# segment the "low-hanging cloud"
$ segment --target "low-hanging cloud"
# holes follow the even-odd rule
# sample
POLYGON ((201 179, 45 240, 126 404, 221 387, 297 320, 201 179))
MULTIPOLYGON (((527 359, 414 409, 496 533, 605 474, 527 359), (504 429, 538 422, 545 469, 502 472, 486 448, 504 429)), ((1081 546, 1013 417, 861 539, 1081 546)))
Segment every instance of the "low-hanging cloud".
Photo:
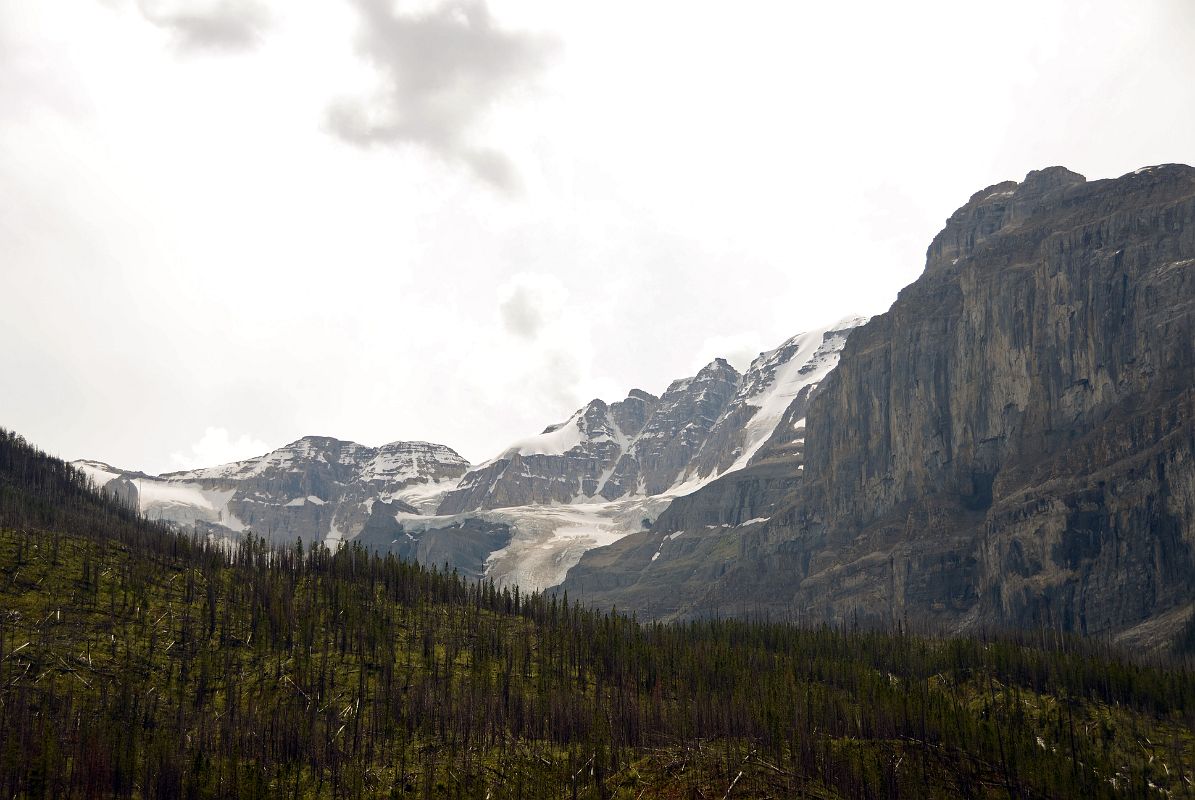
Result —
POLYGON ((499 315, 504 329, 510 334, 529 341, 535 341, 549 324, 559 320, 568 297, 568 291, 554 276, 540 273, 521 273, 512 277, 503 291, 505 296, 498 306, 499 315))
POLYGON ((498 189, 509 190, 516 183, 509 159, 496 150, 474 144, 468 135, 480 118, 496 101, 543 70, 556 42, 540 35, 502 29, 495 23, 484 0, 451 0, 429 11, 405 14, 388 0, 351 0, 360 13, 362 24, 357 51, 377 69, 382 89, 370 98, 340 99, 328 111, 328 126, 336 136, 357 146, 419 145, 446 160, 465 164, 475 175, 498 189))
POLYGON ((171 459, 178 469, 189 469, 223 464, 258 456, 268 451, 269 447, 266 443, 245 433, 234 439, 226 428, 217 426, 208 426, 201 438, 191 444, 188 452, 176 452, 171 454, 171 459))
POLYGON ((693 371, 699 370, 715 358, 723 358, 740 371, 744 371, 763 350, 761 335, 753 330, 726 335, 718 335, 706 338, 699 347, 691 363, 693 371))
POLYGON ((512 295, 499 305, 499 309, 504 326, 507 331, 519 337, 531 340, 536 338, 544 323, 543 315, 531 290, 526 287, 517 287, 512 295))
POLYGON ((270 23, 270 15, 264 5, 252 0, 138 0, 138 9, 149 22, 170 32, 178 48, 184 51, 241 51, 250 49, 257 45, 270 23))

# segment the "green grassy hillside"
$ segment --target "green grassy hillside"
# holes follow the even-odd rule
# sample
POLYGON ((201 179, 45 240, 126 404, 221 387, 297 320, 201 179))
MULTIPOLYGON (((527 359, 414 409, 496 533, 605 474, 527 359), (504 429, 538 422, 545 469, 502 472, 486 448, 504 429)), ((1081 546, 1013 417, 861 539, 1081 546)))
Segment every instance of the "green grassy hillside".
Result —
POLYGON ((586 611, 562 598, 523 595, 360 550, 272 550, 259 540, 228 551, 160 528, 97 496, 73 470, 6 433, 0 436, 0 797, 290 798, 441 797, 483 798, 974 797, 1195 797, 1195 677, 1183 662, 1143 664, 1095 642, 931 639, 892 632, 805 630, 786 625, 713 620, 681 626, 642 625, 622 616, 586 611))

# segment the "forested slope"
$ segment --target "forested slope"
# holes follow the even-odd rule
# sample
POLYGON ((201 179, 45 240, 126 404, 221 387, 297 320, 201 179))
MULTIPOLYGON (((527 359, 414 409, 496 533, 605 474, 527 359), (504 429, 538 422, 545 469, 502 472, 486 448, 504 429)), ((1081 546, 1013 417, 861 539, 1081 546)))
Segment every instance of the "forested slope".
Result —
POLYGON ((949 639, 726 620, 647 626, 616 614, 590 612, 557 597, 525 596, 355 548, 269 550, 258 540, 228 551, 147 523, 89 490, 83 476, 5 432, 0 435, 0 797, 512 797, 1036 797, 1193 796, 1195 678, 1185 663, 1140 663, 1094 642, 949 639))

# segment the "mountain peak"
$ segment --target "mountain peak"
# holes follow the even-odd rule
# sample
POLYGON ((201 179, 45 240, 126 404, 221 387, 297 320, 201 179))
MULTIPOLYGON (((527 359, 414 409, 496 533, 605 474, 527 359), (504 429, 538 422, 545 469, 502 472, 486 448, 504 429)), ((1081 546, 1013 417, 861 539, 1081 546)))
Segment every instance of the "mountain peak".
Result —
POLYGON ((693 376, 673 381, 660 398, 640 389, 632 389, 624 400, 608 404, 596 399, 561 423, 549 426, 541 434, 514 443, 498 457, 471 470, 441 504, 439 514, 547 503, 579 503, 662 495, 684 484, 687 490, 726 471, 744 467, 756 451, 767 442, 793 401, 804 404, 813 387, 836 363, 848 331, 866 320, 853 314, 829 326, 794 336, 774 350, 761 354, 744 376, 723 357, 714 358, 693 376))
POLYGON ((739 371, 735 368, 723 357, 715 357, 698 372, 698 377, 716 373, 721 373, 730 372, 737 376, 740 375, 739 371))
POLYGON ((287 445, 288 447, 303 444, 308 444, 320 446, 341 445, 354 445, 361 446, 356 443, 348 440, 341 440, 335 437, 323 435, 305 435, 287 445))
POLYGON ((377 447, 378 452, 407 453, 433 453, 464 461, 457 451, 446 445, 419 440, 396 440, 377 447))
POLYGON ((1086 177, 1063 166, 1052 166, 1037 170, 1030 171, 1019 185, 1017 189, 1017 195, 1026 195, 1030 194, 1039 195, 1052 191, 1086 183, 1086 177))
POLYGON ((932 241, 927 251, 926 273, 948 271, 970 255, 991 236, 1033 214, 1041 205, 1050 203, 1059 193, 1086 183, 1085 177, 1060 165, 1029 172, 1022 182, 1006 181, 988 187, 972 195, 968 202, 953 213, 942 230, 932 241))
POLYGON ((968 202, 953 213, 927 250, 926 273, 948 274, 976 252, 986 241, 1002 231, 1049 218, 1049 225, 1055 229, 1070 229, 1084 197, 1097 194, 1107 202, 1133 204, 1167 202, 1188 197, 1195 186, 1195 169, 1183 164, 1166 164, 1141 168, 1117 179, 1088 182, 1085 177, 1064 167, 1054 166, 1029 172, 1021 182, 1008 181, 988 187, 972 196, 968 202))
POLYGON ((454 487, 470 465, 454 450, 444 445, 420 441, 396 441, 374 448, 327 436, 307 435, 261 456, 212 467, 153 476, 122 470, 94 461, 74 462, 101 490, 120 491, 148 517, 232 536, 249 528, 266 535, 283 530, 308 542, 351 538, 361 530, 375 500, 397 501, 409 512, 434 510, 439 495, 454 487))

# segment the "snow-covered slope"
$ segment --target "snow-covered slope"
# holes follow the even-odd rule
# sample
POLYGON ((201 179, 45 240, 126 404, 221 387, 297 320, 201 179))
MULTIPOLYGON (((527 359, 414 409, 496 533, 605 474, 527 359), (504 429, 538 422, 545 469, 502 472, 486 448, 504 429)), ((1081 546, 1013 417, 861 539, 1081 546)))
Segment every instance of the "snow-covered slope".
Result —
POLYGON ((396 502, 396 507, 414 513, 434 511, 442 495, 454 487, 470 465, 453 450, 443 445, 420 442, 396 442, 374 448, 330 437, 306 437, 259 457, 223 465, 156 476, 115 468, 101 462, 85 461, 73 462, 102 490, 125 498, 147 516, 223 536, 247 531, 290 541, 300 538, 308 542, 353 538, 360 530, 377 500, 396 502))
POLYGON ((609 404, 597 399, 577 411, 565 422, 550 426, 538 435, 515 442, 499 455, 468 473, 457 488, 446 495, 438 510, 439 514, 452 514, 488 508, 557 503, 565 504, 594 497, 603 490, 628 444, 636 438, 661 400, 641 390, 632 390, 625 400, 609 404))
POLYGON ((569 419, 508 447, 501 454, 466 474, 458 488, 446 495, 438 513, 445 514, 538 504, 587 502, 692 491, 723 474, 747 466, 774 434, 788 410, 809 396, 836 363, 848 333, 866 320, 854 316, 829 326, 798 335, 758 357, 743 376, 722 359, 716 359, 692 377, 674 381, 659 398, 635 389, 625 400, 608 405, 599 399, 576 411, 569 419))
MULTIPOLYGON (((701 485, 713 478, 746 467, 769 440, 773 439, 782 420, 795 404, 803 404, 824 378, 836 365, 850 331, 866 322, 866 317, 849 317, 830 326, 796 335, 775 349, 759 355, 744 374, 737 391, 725 408, 702 448, 683 475, 680 481, 701 485)), ((794 430, 793 439, 801 438, 804 434, 794 430)))

